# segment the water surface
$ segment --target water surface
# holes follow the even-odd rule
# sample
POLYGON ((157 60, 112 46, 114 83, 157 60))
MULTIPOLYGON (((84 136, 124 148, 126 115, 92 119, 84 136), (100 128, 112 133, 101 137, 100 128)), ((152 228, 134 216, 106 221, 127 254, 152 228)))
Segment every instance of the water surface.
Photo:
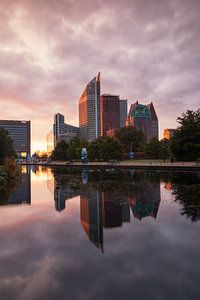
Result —
POLYGON ((17 185, 0 192, 0 299, 135 299, 200 299, 199 279, 200 275, 200 264, 199 260, 200 246, 199 232, 200 228, 200 173, 182 173, 123 171, 108 170, 104 171, 95 170, 71 171, 62 168, 54 169, 36 167, 31 170, 23 166, 21 178, 17 185))

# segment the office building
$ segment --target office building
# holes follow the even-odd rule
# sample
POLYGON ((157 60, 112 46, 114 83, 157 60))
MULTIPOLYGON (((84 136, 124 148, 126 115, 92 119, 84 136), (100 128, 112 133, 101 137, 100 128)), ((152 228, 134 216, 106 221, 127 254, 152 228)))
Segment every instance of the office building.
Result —
POLYGON ((104 136, 113 136, 118 129, 119 131, 120 125, 120 105, 119 96, 107 94, 103 94, 101 97, 100 101, 101 113, 101 135, 104 136), (112 130, 113 134, 111 135, 110 133, 112 130))
POLYGON ((127 112, 127 104, 128 100, 124 100, 120 99, 119 103, 120 101, 120 128, 122 128, 126 126, 127 112))
POLYGON ((79 136, 79 128, 75 126, 71 125, 65 123, 65 120, 64 115, 60 114, 61 113, 56 113, 54 117, 53 134, 54 148, 56 147, 57 143, 63 140, 64 140, 67 142, 68 142, 73 138, 79 136))
POLYGON ((170 129, 166 128, 168 129, 164 129, 163 135, 163 139, 167 139, 168 140, 173 136, 176 129, 170 129))
POLYGON ((79 120, 80 134, 80 138, 83 139, 90 141, 94 140, 101 136, 101 130, 100 109, 100 73, 98 73, 98 75, 93 78, 88 84, 82 94, 79 100, 79 120))
POLYGON ((30 157, 31 151, 31 122, 29 121, 25 121, 7 120, 0 120, 0 128, 2 128, 6 129, 9 134, 9 135, 13 142, 14 149, 16 152, 19 158, 23 158, 30 157))
POLYGON ((152 138, 157 138, 158 140, 158 120, 152 101, 151 103, 147 105, 139 104, 138 101, 137 102, 131 105, 127 119, 127 126, 132 126, 136 127, 139 131, 143 132, 144 136, 145 136, 146 142, 150 142, 152 138))

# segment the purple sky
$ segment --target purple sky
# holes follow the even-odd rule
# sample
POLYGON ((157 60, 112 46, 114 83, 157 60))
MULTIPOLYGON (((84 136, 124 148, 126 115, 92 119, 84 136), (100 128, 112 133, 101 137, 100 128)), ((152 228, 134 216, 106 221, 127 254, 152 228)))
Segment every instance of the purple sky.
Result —
POLYGON ((54 113, 60 112, 65 115, 67 123, 78 125, 78 100, 85 86, 97 73, 101 70, 101 92, 118 94, 123 98, 129 100, 129 105, 137 100, 145 104, 153 101, 159 119, 160 137, 165 127, 176 127, 176 118, 188 109, 197 109, 200 105, 200 16, 200 0, 112 0, 57 0, 0 0, 0 119, 30 119, 32 123, 32 131, 33 151, 37 149, 46 148, 46 134, 50 131, 54 113))

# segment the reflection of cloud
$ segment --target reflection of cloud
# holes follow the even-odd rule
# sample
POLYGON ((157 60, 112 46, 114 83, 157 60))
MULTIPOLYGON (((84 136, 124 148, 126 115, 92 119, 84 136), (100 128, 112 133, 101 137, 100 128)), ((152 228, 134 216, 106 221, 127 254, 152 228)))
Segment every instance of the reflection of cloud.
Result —
MULTIPOLYGON (((68 201, 67 210, 60 214, 56 213, 53 206, 53 195, 47 192, 46 182, 41 177, 41 181, 34 181, 33 190, 32 207, 24 207, 20 209, 1 209, 0 230, 0 299, 32 300, 47 299, 133 299, 133 294, 136 299, 170 299, 199 299, 199 268, 198 263, 200 243, 199 238, 199 223, 192 224, 179 214, 179 208, 171 201, 163 205, 161 200, 159 216, 155 221, 150 218, 145 218, 143 223, 135 222, 134 218, 129 222, 123 223, 123 227, 119 227, 114 230, 105 230, 104 235, 106 251, 103 257, 88 241, 80 225, 80 218, 79 197, 68 201), (42 205, 38 200, 43 200, 42 205)), ((94 185, 87 192, 87 185, 83 185, 85 190, 81 197, 86 196, 84 204, 92 209, 95 216, 97 207, 101 198, 94 185)), ((123 199, 116 193, 111 194, 112 190, 104 194, 104 201, 108 201, 107 206, 108 213, 114 210, 113 203, 128 205, 127 198, 123 199), (113 201, 112 206, 108 205, 109 201, 113 201)), ((160 195, 157 183, 152 182, 152 191, 147 184, 145 189, 155 195, 160 195)), ((123 209, 119 216, 129 221, 129 214, 123 215, 123 209)), ((129 199, 132 206, 137 202, 137 198, 129 199)), ((140 185, 141 181, 135 177, 134 184, 140 185)), ((98 229, 93 219, 93 229, 98 229)), ((148 194, 141 193, 142 200, 148 194)), ((69 184, 65 177, 63 182, 69 184)), ((52 175, 50 171, 48 175, 51 179, 52 175)), ((89 186, 92 175, 90 175, 89 186)), ((174 196, 170 195, 172 201, 174 196)), ((87 206, 85 212, 87 214, 87 206)))
POLYGON ((6 108, 0 118, 29 118, 34 120, 34 138, 43 138, 49 128, 52 117, 56 111, 67 112, 67 120, 77 125, 77 101, 86 83, 97 71, 101 70, 103 81, 102 91, 118 94, 133 101, 137 99, 154 100, 162 128, 175 126, 175 118, 188 108, 194 109, 198 108, 199 90, 199 16, 200 2, 195 0, 161 1, 155 0, 147 1, 143 0, 139 1, 120 0, 98 1, 48 1, 30 0, 26 1, 2 0, 0 4, 0 102, 6 108), (42 127, 37 123, 42 119, 44 123, 42 127))
MULTIPOLYGON (((188 222, 182 227, 182 217, 177 214, 173 214, 164 221, 160 220, 158 224, 150 221, 142 224, 137 222, 129 224, 118 231, 106 231, 106 254, 102 257, 87 241, 79 223, 79 211, 69 221, 66 215, 60 215, 55 222, 51 223, 52 216, 46 216, 45 220, 27 220, 27 224, 22 226, 16 231, 9 232, 5 240, 1 239, 0 261, 1 265, 0 274, 0 299, 7 299, 105 299, 132 299, 133 293, 138 300, 148 295, 152 300, 156 294, 163 299, 179 299, 198 298, 198 288, 197 281, 199 277, 199 270, 195 260, 198 256, 199 242, 198 236, 199 228, 192 228, 188 222), (6 248, 13 249, 11 253, 6 254, 6 248), (188 278, 190 278, 190 284, 188 287, 188 278), (184 238, 187 233, 187 242, 184 238)), ((39 210, 33 213, 38 214, 39 210)))

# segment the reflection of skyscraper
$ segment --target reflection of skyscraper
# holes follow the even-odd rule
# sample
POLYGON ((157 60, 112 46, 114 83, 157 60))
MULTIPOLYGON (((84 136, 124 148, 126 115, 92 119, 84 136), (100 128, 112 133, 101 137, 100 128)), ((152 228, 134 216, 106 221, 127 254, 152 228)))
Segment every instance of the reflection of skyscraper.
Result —
POLYGON ((124 196, 120 197, 122 198, 122 222, 130 222, 130 206, 128 201, 128 197, 124 196))
POLYGON ((0 205, 13 205, 26 204, 30 205, 31 203, 31 181, 30 176, 31 178, 30 169, 28 168, 24 169, 23 170, 21 176, 20 182, 17 183, 15 189, 11 192, 9 196, 7 196, 1 203, 2 197, 0 200, 0 205))
POLYGON ((79 118, 80 136, 83 140, 84 139, 91 141, 94 140, 100 136, 101 134, 100 110, 100 73, 92 79, 88 84, 85 89, 79 101, 79 118))
POLYGON ((64 210, 66 206, 65 202, 68 200, 73 198, 79 195, 80 194, 79 190, 73 188, 66 182, 59 184, 57 182, 55 177, 54 182, 54 193, 55 209, 60 212, 60 211, 64 210))
POLYGON ((60 211, 59 212, 65 209, 65 195, 64 195, 62 190, 60 186, 56 186, 54 189, 54 195, 55 207, 56 211, 60 211))
POLYGON ((81 193, 80 200, 80 211, 81 223, 84 230, 87 234, 91 242, 97 247, 103 251, 103 234, 102 213, 102 197, 101 192, 100 192, 94 188, 88 188, 87 190, 81 193))
POLYGON ((102 193, 103 207, 103 224, 105 228, 117 227, 122 226, 123 221, 124 222, 130 222, 130 209, 128 201, 128 197, 126 197, 122 195, 116 194, 118 195, 111 193, 113 192, 105 192, 107 193, 102 193))
POLYGON ((160 202, 160 182, 153 182, 145 181, 144 183, 143 181, 144 188, 140 191, 138 193, 135 198, 136 199, 129 199, 129 201, 134 217, 140 219, 140 220, 145 217, 150 216, 156 218, 157 216, 158 211, 160 202))
POLYGON ((122 226, 122 208, 121 203, 117 200, 119 199, 114 199, 112 193, 107 192, 102 194, 103 204, 103 224, 105 228, 113 227, 117 227, 122 226))

